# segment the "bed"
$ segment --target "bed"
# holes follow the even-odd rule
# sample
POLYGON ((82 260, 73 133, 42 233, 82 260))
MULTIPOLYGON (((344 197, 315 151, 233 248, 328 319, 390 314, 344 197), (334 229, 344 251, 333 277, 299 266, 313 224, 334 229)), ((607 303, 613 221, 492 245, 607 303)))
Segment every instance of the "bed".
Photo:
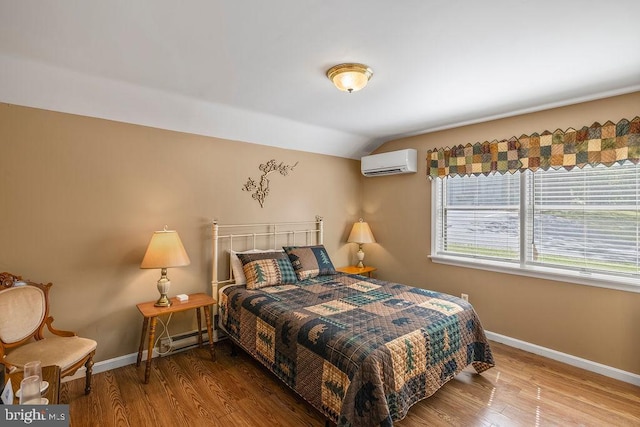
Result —
POLYGON ((430 396, 470 364, 479 374, 494 365, 490 348, 477 315, 469 303, 457 297, 428 290, 360 276, 337 273, 323 245, 323 223, 321 217, 310 223, 261 224, 265 231, 237 231, 254 225, 222 226, 213 224, 213 286, 218 295, 218 328, 330 420, 340 426, 389 426, 402 419, 413 404, 430 396), (219 281, 222 263, 229 268, 227 277, 219 281), (236 256, 241 260, 245 277, 239 278, 236 256), (234 248, 234 243, 245 246, 239 254, 234 248), (221 241, 227 241, 227 250, 221 248, 221 241), (221 234, 222 228, 236 231, 221 234))

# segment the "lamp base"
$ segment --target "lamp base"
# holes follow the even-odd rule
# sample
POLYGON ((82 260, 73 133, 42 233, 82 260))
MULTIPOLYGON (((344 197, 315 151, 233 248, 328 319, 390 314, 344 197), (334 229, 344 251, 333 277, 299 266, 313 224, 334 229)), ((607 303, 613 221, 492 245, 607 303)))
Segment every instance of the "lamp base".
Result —
POLYGON ((364 253, 362 249, 362 244, 359 245, 359 250, 357 253, 357 257, 359 261, 357 265, 358 268, 363 268, 364 266, 363 262, 365 254, 364 253))
POLYGON ((167 307, 171 306, 171 302, 167 296, 166 294, 162 294, 160 298, 158 299, 154 305, 154 306, 159 307, 167 307))
POLYGON ((171 283, 167 276, 167 272, 166 268, 162 268, 161 273, 161 278, 158 280, 157 285, 158 290, 161 296, 153 306, 160 307, 167 307, 171 306, 171 302, 167 296, 168 291, 171 283))

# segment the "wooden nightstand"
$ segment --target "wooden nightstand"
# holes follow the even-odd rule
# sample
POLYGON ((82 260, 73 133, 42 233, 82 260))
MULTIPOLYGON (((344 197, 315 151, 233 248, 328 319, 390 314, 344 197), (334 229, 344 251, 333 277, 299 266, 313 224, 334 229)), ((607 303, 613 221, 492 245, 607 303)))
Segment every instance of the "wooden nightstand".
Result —
POLYGON ((210 307, 217 303, 215 299, 210 296, 203 293, 199 293, 189 295, 189 299, 183 302, 174 297, 170 299, 172 304, 168 307, 155 307, 155 301, 137 304, 138 309, 144 318, 140 343, 136 366, 140 366, 144 347, 144 339, 150 322, 148 343, 147 360, 145 370, 144 384, 148 383, 149 379, 154 345, 157 316, 194 309, 197 311, 198 338, 198 342, 201 347, 203 342, 202 336, 200 308, 204 308, 206 325, 209 338, 209 343, 212 359, 215 360, 215 351, 213 341, 212 327, 210 307))
POLYGON ((365 275, 369 277, 371 277, 371 273, 377 270, 377 268, 370 266, 366 266, 361 268, 356 266, 346 266, 344 267, 340 267, 336 269, 337 271, 349 274, 365 275))

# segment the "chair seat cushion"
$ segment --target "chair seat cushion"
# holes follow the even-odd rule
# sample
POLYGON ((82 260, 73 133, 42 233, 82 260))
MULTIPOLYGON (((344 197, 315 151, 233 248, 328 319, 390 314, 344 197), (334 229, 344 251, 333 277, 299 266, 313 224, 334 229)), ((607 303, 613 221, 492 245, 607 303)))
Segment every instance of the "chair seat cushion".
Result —
POLYGON ((90 353, 96 349, 97 345, 96 341, 89 339, 75 336, 73 337, 48 337, 42 340, 31 342, 21 346, 8 353, 4 360, 17 367, 22 368, 27 362, 39 360, 42 366, 57 365, 63 371, 84 358, 90 353))

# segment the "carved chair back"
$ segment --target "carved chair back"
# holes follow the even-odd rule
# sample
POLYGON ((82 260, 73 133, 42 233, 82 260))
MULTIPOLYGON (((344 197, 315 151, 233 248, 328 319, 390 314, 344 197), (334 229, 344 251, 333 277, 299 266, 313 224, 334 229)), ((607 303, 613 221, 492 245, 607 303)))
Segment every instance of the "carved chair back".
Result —
POLYGON ((4 272, 0 274, 0 344, 6 349, 19 346, 33 339, 39 340, 44 338, 43 333, 44 328, 49 318, 48 292, 52 284, 40 284, 28 281, 23 281, 21 277, 4 272))

